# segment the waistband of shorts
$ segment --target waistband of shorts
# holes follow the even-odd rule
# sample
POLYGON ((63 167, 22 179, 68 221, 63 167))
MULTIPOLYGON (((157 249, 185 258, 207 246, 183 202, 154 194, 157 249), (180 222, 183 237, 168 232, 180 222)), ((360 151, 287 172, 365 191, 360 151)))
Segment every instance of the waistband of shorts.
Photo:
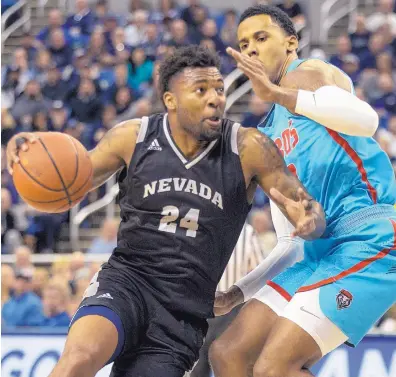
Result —
POLYGON ((328 232, 330 236, 335 237, 342 236, 343 234, 347 234, 364 224, 367 220, 371 220, 396 216, 396 210, 394 206, 385 204, 386 205, 375 205, 365 208, 344 216, 333 226, 335 227, 329 226, 328 232))

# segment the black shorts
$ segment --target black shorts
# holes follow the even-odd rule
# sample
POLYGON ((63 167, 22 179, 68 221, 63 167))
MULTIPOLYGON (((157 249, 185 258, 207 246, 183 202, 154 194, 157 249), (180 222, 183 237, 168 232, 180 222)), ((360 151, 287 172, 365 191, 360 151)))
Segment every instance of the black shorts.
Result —
MULTIPOLYGON (((127 268, 116 268, 106 263, 94 278, 86 292, 86 296, 81 303, 72 322, 84 315, 95 314, 88 312, 84 314, 84 310, 92 306, 108 308, 107 312, 113 312, 121 319, 122 327, 116 324, 120 337, 124 342, 117 348, 111 377, 162 377, 182 377, 186 371, 190 370, 198 359, 200 349, 207 331, 207 324, 206 320, 181 313, 176 313, 167 309, 149 292, 127 268)), ((108 315, 99 313, 102 317, 108 315)))

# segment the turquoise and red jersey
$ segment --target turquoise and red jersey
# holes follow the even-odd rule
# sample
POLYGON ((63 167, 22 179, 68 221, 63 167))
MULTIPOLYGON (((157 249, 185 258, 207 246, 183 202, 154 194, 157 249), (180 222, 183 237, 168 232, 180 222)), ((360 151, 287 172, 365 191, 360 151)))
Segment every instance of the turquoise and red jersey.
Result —
MULTIPOLYGON (((321 203, 326 213, 328 228, 331 229, 343 217, 361 209, 379 204, 387 204, 394 205, 396 201, 396 185, 394 172, 390 161, 387 155, 373 138, 350 136, 331 130, 308 118, 290 113, 286 108, 279 105, 274 105, 267 117, 258 127, 259 130, 269 136, 275 143, 281 152, 290 170, 296 174, 312 196, 321 203)), ((289 67, 288 72, 298 67, 304 60, 296 59, 289 67)))

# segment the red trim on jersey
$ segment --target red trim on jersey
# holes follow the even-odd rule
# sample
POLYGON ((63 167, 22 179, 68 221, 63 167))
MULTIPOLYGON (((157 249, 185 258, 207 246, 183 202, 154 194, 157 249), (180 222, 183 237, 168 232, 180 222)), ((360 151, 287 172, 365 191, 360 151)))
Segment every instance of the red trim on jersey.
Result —
POLYGON ((274 289, 276 291, 283 297, 288 301, 291 301, 292 297, 289 293, 280 286, 272 281, 267 281, 267 285, 274 289))
POLYGON ((297 292, 305 292, 328 284, 332 283, 345 277, 353 273, 357 272, 361 270, 373 262, 383 258, 389 254, 391 250, 396 250, 396 221, 390 220, 393 226, 394 232, 394 243, 392 247, 382 250, 374 256, 370 258, 364 260, 356 264, 350 268, 334 276, 320 281, 314 284, 306 286, 301 287, 297 292))
POLYGON ((346 152, 351 158, 356 165, 361 175, 362 180, 367 186, 374 204, 378 203, 377 202, 377 192, 375 188, 371 184, 368 179, 366 171, 364 167, 361 159, 353 148, 349 144, 345 139, 336 132, 330 129, 326 128, 327 131, 330 135, 346 152))

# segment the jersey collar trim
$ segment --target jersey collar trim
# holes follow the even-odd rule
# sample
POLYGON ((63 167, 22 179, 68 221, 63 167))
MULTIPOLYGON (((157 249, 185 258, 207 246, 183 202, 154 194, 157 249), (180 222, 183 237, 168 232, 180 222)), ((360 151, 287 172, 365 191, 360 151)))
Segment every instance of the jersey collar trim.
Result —
POLYGON ((163 126, 164 132, 169 144, 175 153, 179 158, 184 165, 186 169, 189 169, 195 165, 200 161, 213 149, 217 142, 217 139, 208 144, 208 146, 196 157, 193 160, 189 161, 187 160, 175 144, 172 138, 168 129, 167 122, 167 120, 168 114, 165 114, 163 118, 163 126))

